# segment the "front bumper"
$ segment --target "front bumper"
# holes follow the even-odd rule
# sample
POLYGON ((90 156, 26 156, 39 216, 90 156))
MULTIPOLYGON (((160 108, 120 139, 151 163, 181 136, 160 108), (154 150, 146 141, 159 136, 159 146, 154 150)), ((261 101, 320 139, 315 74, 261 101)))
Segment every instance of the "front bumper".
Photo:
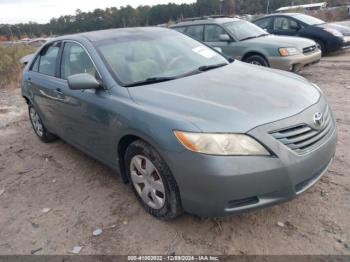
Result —
POLYGON ((266 145, 276 155, 269 157, 245 156, 214 156, 198 154, 187 151, 171 156, 167 156, 169 165, 177 181, 180 191, 183 206, 185 211, 203 217, 218 217, 269 206, 292 199, 305 191, 318 181, 328 168, 335 154, 336 142, 336 128, 333 129, 329 137, 323 141, 321 145, 306 154, 299 155, 285 146, 270 135, 269 131, 274 130, 280 126, 284 127, 302 123, 320 109, 326 103, 321 101, 298 115, 253 129, 248 133, 266 145))
POLYGON ((350 49, 350 36, 346 36, 345 35, 344 40, 342 44, 342 48, 340 49, 344 50, 346 49, 350 49))
POLYGON ((270 67, 283 70, 288 71, 298 72, 299 71, 303 68, 308 66, 319 62, 321 58, 321 52, 320 50, 316 50, 316 51, 309 54, 302 54, 293 56, 285 57, 273 57, 269 58, 270 67))

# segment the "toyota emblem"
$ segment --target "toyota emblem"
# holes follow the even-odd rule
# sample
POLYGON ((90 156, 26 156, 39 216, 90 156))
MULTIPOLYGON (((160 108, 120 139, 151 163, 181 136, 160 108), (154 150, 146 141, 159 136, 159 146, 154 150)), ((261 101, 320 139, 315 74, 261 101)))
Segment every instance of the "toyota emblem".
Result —
POLYGON ((316 127, 321 127, 323 125, 324 119, 323 114, 319 112, 315 114, 314 115, 313 120, 316 127))

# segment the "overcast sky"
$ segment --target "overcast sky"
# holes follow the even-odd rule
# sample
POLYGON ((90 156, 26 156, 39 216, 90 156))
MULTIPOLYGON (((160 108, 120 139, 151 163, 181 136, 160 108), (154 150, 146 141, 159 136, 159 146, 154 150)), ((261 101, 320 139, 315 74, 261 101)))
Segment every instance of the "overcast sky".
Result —
POLYGON ((46 23, 53 17, 58 17, 61 15, 75 14, 75 10, 80 9, 83 11, 91 11, 97 8, 103 9, 107 7, 117 7, 129 5, 136 7, 140 5, 146 5, 167 4, 168 2, 177 3, 191 3, 196 1, 194 0, 0 0, 0 23, 7 23, 11 24, 32 21, 40 23, 46 23))

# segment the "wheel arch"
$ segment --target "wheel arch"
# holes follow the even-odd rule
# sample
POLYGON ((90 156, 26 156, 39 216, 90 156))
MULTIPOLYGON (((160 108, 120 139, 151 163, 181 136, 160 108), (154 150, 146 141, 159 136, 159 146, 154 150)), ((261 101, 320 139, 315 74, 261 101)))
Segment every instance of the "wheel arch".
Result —
POLYGON ((254 55, 257 55, 263 57, 265 59, 269 66, 270 68, 270 64, 269 61, 266 56, 267 55, 265 55, 262 53, 258 51, 249 51, 242 56, 242 60, 243 62, 248 58, 254 55))
POLYGON ((26 96, 25 95, 21 96, 23 97, 27 104, 27 105, 31 105, 32 104, 31 100, 26 96))
POLYGON ((128 132, 121 136, 117 144, 117 154, 120 173, 122 177, 124 183, 128 183, 129 179, 126 171, 125 160, 125 155, 126 151, 130 144, 137 140, 141 140, 153 147, 159 153, 157 149, 157 143, 150 138, 146 138, 148 136, 137 133, 132 132, 128 132))

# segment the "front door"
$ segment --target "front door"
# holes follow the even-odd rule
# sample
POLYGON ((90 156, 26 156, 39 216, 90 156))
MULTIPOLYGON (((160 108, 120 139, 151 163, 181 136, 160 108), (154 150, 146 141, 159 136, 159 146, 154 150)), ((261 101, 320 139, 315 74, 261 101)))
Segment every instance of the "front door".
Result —
POLYGON ((231 37, 221 26, 213 24, 214 25, 205 25, 204 34, 204 42, 208 45, 216 49, 221 52, 228 57, 237 58, 239 55, 234 45, 236 45, 231 37))
POLYGON ((277 35, 294 36, 296 36, 301 28, 297 21, 288 17, 277 17, 274 19, 273 28, 273 33, 277 35))
POLYGON ((83 46, 75 42, 65 42, 63 48, 60 71, 60 90, 62 95, 62 99, 58 109, 61 128, 64 134, 64 139, 77 146, 86 152, 100 159, 111 150, 112 145, 109 140, 110 136, 111 118, 106 107, 105 109, 104 103, 110 95, 108 90, 104 89, 78 90, 71 90, 68 86, 68 77, 74 75, 82 73, 87 73, 99 79, 100 75, 87 52, 83 46))

